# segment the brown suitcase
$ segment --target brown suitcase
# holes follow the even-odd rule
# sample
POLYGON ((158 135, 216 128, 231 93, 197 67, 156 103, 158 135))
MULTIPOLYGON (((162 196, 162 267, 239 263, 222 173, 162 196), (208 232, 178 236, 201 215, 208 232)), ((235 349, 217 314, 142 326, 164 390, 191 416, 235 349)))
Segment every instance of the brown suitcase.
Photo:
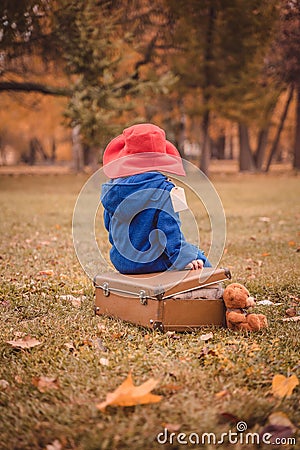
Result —
POLYGON ((194 329, 209 325, 220 326, 225 326, 225 310, 222 295, 222 288, 220 293, 220 282, 230 278, 230 271, 226 269, 205 268, 198 270, 170 271, 166 272, 141 275, 123 275, 117 272, 110 272, 97 275, 94 280, 96 290, 95 307, 95 314, 104 315, 116 318, 142 326, 163 331, 182 331, 194 329))

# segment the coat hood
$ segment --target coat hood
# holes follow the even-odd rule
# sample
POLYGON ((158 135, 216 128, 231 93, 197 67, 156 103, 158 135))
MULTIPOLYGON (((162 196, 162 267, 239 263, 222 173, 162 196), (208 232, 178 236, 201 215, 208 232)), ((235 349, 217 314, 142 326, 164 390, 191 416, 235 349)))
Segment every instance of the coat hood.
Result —
POLYGON ((123 221, 127 221, 139 212, 151 208, 157 208, 157 206, 167 194, 174 186, 172 183, 168 182, 166 176, 158 172, 148 172, 141 174, 135 175, 125 178, 120 178, 114 179, 102 185, 101 201, 105 209, 116 218, 123 221))

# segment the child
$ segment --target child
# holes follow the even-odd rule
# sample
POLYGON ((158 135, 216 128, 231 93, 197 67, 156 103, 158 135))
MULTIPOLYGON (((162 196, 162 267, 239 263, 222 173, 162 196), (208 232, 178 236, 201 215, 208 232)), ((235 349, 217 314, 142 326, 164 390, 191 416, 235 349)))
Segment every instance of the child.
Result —
POLYGON ((166 139, 164 131, 157 126, 150 124, 138 124, 125 129, 122 134, 111 141, 106 148, 103 158, 103 171, 111 180, 103 185, 101 199, 104 209, 104 224, 109 233, 109 240, 112 246, 110 253, 112 263, 119 272, 126 274, 134 274, 160 272, 167 270, 198 269, 212 266, 204 254, 195 246, 186 241, 181 231, 181 225, 178 212, 174 208, 172 200, 172 190, 175 186, 162 172, 166 171, 178 175, 185 175, 185 173, 180 155, 176 148, 166 139))

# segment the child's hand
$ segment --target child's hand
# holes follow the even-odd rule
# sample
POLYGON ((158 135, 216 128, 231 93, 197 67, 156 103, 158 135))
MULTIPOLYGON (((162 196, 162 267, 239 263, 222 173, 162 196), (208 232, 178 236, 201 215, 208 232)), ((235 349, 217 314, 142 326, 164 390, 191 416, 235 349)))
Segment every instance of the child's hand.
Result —
POLYGON ((185 268, 188 269, 190 269, 194 270, 193 269, 197 270, 198 269, 202 269, 203 267, 203 261, 199 259, 195 260, 194 260, 189 263, 185 268))

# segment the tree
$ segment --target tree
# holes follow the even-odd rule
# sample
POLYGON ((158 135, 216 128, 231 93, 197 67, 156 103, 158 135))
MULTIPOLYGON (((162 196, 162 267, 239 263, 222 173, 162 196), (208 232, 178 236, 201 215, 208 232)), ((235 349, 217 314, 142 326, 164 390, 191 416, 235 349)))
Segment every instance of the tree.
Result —
POLYGON ((140 14, 134 13, 132 3, 103 0, 98 1, 92 0, 74 2, 70 0, 63 0, 59 2, 50 2, 43 0, 36 2, 23 0, 19 6, 13 2, 6 2, 1 6, 2 28, 2 46, 5 56, 5 81, 0 81, 0 90, 33 91, 51 95, 65 95, 70 99, 66 114, 69 125, 76 128, 76 142, 78 142, 78 128, 87 148, 100 147, 127 122, 136 118, 136 114, 128 115, 128 111, 133 110, 133 100, 153 87, 158 91, 166 88, 170 81, 170 77, 161 71, 155 76, 149 77, 143 67, 151 62, 156 43, 159 39, 159 26, 152 28, 150 38, 141 40, 137 46, 132 33, 126 32, 127 23, 124 18, 130 13, 135 29, 142 25, 147 26, 148 16, 155 13, 154 7, 144 9, 140 14), (25 79, 32 75, 32 55, 38 56, 48 67, 60 67, 65 76, 65 86, 47 84, 25 79), (13 70, 18 66, 18 74, 13 70))
POLYGON ((255 103, 253 98, 258 78, 261 74, 264 54, 271 37, 277 15, 277 2, 251 0, 246 2, 239 0, 216 0, 199 2, 195 0, 166 1, 174 17, 174 42, 178 49, 172 60, 173 70, 180 79, 178 84, 184 87, 185 91, 193 89, 198 101, 201 105, 198 110, 202 117, 202 136, 203 148, 200 166, 203 171, 207 173, 210 156, 209 141, 210 143, 209 129, 212 112, 242 123, 242 117, 250 107, 251 102, 255 103))
POLYGON ((278 38, 275 44, 276 51, 273 55, 272 62, 276 74, 284 84, 290 86, 290 92, 296 91, 296 118, 295 129, 294 152, 293 165, 295 169, 300 170, 300 4, 298 0, 285 0, 282 4, 280 19, 280 24, 278 38))

